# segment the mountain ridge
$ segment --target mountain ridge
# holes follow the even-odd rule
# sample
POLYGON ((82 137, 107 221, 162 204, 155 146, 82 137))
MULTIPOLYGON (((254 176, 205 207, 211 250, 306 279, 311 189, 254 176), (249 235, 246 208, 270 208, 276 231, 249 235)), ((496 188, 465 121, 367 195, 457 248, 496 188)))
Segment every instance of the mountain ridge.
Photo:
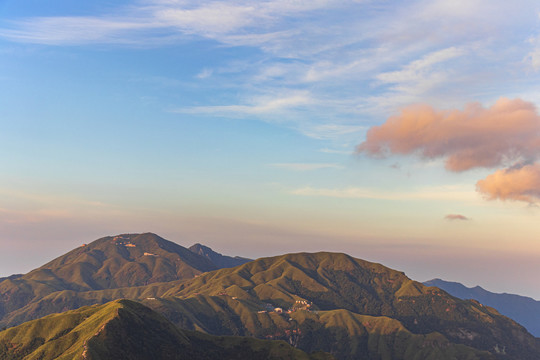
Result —
MULTIPOLYGON (((540 352, 540 342, 514 321, 500 314, 494 309, 476 302, 458 299, 435 287, 428 287, 407 277, 403 272, 341 253, 318 252, 308 253, 304 252, 257 259, 232 268, 225 268, 199 273, 195 277, 128 287, 82 291, 60 289, 36 298, 22 307, 5 313, 0 319, 0 326, 11 326, 55 312, 60 312, 96 303, 103 304, 115 299, 126 298, 138 301, 164 316, 179 328, 201 331, 213 335, 234 335, 283 340, 296 345, 306 352, 321 350, 332 352, 339 360, 379 358, 400 359, 399 354, 409 354, 403 360, 414 359, 414 353, 422 354, 419 359, 538 360, 540 352)), ((139 253, 129 246, 126 239, 120 239, 123 250, 134 256, 149 249, 138 249, 139 253)), ((128 239, 137 248, 143 245, 128 239)))
POLYGON ((197 243, 187 248, 191 251, 197 254, 205 257, 209 259, 213 263, 220 268, 228 268, 237 266, 254 260, 237 256, 234 257, 223 255, 213 250, 210 247, 197 243))
POLYGON ((207 257, 198 254, 180 245, 162 238, 151 232, 141 234, 124 234, 103 237, 88 244, 84 244, 64 254, 25 274, 6 277, 0 281, 0 319, 10 313, 40 299, 60 291, 69 291, 80 292, 131 287, 192 278, 205 272, 221 268, 207 257))
POLYGON ((515 320, 524 326, 532 334, 537 337, 540 337, 540 301, 524 296, 506 293, 496 293, 486 290, 479 286, 472 287, 468 287, 458 282, 452 282, 439 279, 432 279, 423 283, 429 286, 436 286, 461 299, 474 299, 485 305, 496 308, 499 312, 515 320))
POLYGON ((311 356, 283 342, 231 337, 217 337, 179 329, 163 317, 141 304, 127 300, 118 300, 99 306, 95 305, 58 314, 53 314, 0 332, 0 359, 24 360, 39 359, 43 360, 80 358, 87 360, 113 359, 140 360, 152 359, 173 360, 206 360, 215 359, 232 360, 240 358, 258 358, 272 360, 296 359, 301 360, 331 359, 331 355, 320 353, 311 356))

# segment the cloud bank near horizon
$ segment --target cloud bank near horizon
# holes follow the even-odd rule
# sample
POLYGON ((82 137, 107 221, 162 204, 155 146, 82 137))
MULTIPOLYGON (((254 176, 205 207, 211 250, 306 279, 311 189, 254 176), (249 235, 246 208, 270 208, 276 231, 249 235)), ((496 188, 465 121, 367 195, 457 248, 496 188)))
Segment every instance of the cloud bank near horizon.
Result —
POLYGON ((438 110, 426 104, 411 105, 403 109, 400 114, 389 118, 381 125, 372 127, 368 130, 365 141, 357 146, 356 151, 375 158, 382 158, 394 155, 413 155, 425 160, 444 159, 446 169, 453 172, 461 172, 477 168, 492 168, 505 167, 477 183, 477 190, 490 200, 514 200, 532 203, 540 200, 540 164, 535 163, 540 157, 540 116, 532 103, 519 99, 500 98, 491 107, 485 108, 479 103, 468 104, 464 110, 438 110))

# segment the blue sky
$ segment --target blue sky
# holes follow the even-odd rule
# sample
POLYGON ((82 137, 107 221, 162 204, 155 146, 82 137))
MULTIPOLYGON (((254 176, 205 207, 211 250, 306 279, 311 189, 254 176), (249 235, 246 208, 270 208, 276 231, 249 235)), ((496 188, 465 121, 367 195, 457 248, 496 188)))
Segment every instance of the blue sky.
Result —
POLYGON ((225 253, 254 257, 297 251, 338 250, 402 270, 419 281, 437 277, 540 298, 538 225, 540 190, 539 144, 540 118, 536 109, 540 104, 540 5, 535 1, 307 1, 203 1, 157 0, 78 3, 71 1, 0 1, 0 167, 0 276, 29 270, 84 242, 116 233, 152 231, 186 246, 199 241, 225 253), (409 124, 425 119, 422 135, 409 124))

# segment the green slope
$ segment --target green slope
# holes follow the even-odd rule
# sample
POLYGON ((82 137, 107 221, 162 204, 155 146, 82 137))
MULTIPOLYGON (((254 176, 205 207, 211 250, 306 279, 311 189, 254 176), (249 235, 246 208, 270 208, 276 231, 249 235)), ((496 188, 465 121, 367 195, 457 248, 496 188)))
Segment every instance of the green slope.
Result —
POLYGON ((0 332, 0 359, 39 359, 43 360, 54 359, 77 359, 99 360, 114 359, 135 360, 158 359, 163 360, 181 359, 185 360, 196 359, 261 359, 276 360, 297 359, 302 360, 331 359, 330 355, 321 353, 311 356, 283 342, 259 340, 251 338, 214 336, 179 329, 160 315, 140 304, 126 300, 119 300, 100 306, 84 307, 80 309, 52 315, 0 332))
POLYGON ((523 327, 493 309, 472 301, 466 301, 455 298, 437 288, 425 286, 409 279, 401 272, 343 254, 329 253, 300 253, 260 259, 236 267, 204 273, 192 279, 150 284, 145 286, 79 292, 73 291, 61 291, 50 294, 6 315, 0 326, 15 324, 50 313, 94 303, 102 303, 119 298, 136 299, 160 313, 182 328, 197 330, 216 335, 242 335, 285 340, 309 352, 320 349, 329 351, 341 358, 386 358, 389 349, 391 358, 401 359, 399 353, 408 354, 404 359, 489 359, 488 351, 501 359, 536 360, 540 358, 540 344, 523 327), (364 326, 360 336, 360 316, 372 316, 377 323, 391 324, 397 330, 390 335, 380 327, 364 326), (267 311, 277 307, 296 310, 291 315, 267 311), (293 324, 306 327, 300 336, 295 336, 293 324), (323 347, 321 341, 308 341, 311 335, 327 341, 323 347), (310 314, 303 319, 295 319, 302 313, 310 314))
MULTIPOLYGON (((482 350, 505 353, 508 358, 531 359, 540 359, 540 348, 537 340, 521 326, 493 309, 472 301, 466 301, 455 298, 437 288, 431 288, 409 279, 402 273, 380 265, 353 258, 345 254, 325 253, 306 254, 301 253, 260 259, 232 269, 223 269, 205 274, 177 285, 164 293, 163 297, 191 298, 196 294, 229 297, 235 297, 250 304, 245 312, 267 303, 284 308, 289 308, 298 300, 305 300, 313 304, 313 310, 326 310, 345 309, 358 314, 389 317, 398 320, 407 329, 415 334, 440 333, 452 343, 461 344, 482 350)), ((241 324, 248 324, 248 319, 240 319, 241 324)))
POLYGON ((318 350, 330 352, 338 359, 369 359, 376 358, 392 360, 427 359, 475 359, 479 360, 496 359, 492 354, 463 345, 453 343, 440 333, 414 334, 404 327, 402 323, 390 317, 362 315, 345 310, 315 311, 298 310, 290 313, 262 312, 253 310, 258 306, 251 302, 224 296, 213 296, 199 295, 192 298, 183 299, 175 298, 148 299, 144 303, 162 314, 181 327, 212 333, 216 333, 253 336, 266 339, 281 339, 308 352, 318 350))
POLYGON ((213 263, 203 256, 198 255, 183 247, 153 234, 127 234, 99 239, 87 245, 79 247, 27 274, 6 279, 0 283, 0 318, 30 303, 37 301, 50 294, 60 291, 84 291, 128 287, 191 278, 204 272, 217 269, 213 263))

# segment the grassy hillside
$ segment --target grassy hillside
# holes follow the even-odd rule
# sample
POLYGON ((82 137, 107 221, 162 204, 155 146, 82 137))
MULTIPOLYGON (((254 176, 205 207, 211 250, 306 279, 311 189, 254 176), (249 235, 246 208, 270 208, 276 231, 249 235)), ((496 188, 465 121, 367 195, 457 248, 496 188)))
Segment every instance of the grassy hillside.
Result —
POLYGON ((404 327, 402 323, 390 317, 361 315, 345 310, 315 311, 299 310, 289 313, 265 312, 253 311, 258 308, 256 303, 225 296, 213 296, 199 295, 188 299, 166 298, 145 300, 145 304, 161 313, 179 326, 215 334, 216 333, 253 336, 265 339, 278 339, 286 341, 307 352, 318 350, 332 353, 338 359, 369 359, 376 358, 392 360, 425 359, 454 359, 495 359, 494 355, 463 345, 453 343, 440 333, 414 334, 404 327))
POLYGON ((72 291, 76 292, 137 286, 160 282, 167 282, 182 279, 188 279, 207 271, 218 269, 207 257, 198 255, 179 245, 161 238, 156 234, 129 234, 103 238, 75 249, 60 257, 25 275, 7 278, 0 282, 0 318, 30 303, 37 301, 50 294, 60 291, 72 291))
POLYGON ((80 309, 52 315, 0 332, 0 359, 12 360, 23 359, 27 360, 34 359, 71 359, 78 358, 92 360, 118 359, 135 360, 158 359, 162 360, 183 359, 187 360, 194 359, 258 359, 279 360, 294 359, 303 360, 332 359, 329 355, 320 353, 311 356, 281 341, 267 341, 250 338, 215 336, 180 330, 160 315, 140 304, 125 300, 120 300, 99 306, 84 307, 80 309))
POLYGON ((248 309, 261 308, 265 302, 277 307, 290 308, 298 300, 304 300, 312 304, 311 310, 328 310, 345 309, 358 314, 394 318, 414 334, 440 333, 451 342, 505 355, 509 358, 538 359, 540 352, 538 341, 521 326, 493 309, 471 301, 466 301, 455 298, 437 288, 425 286, 409 279, 402 273, 380 265, 356 259, 344 254, 326 253, 305 254, 301 253, 260 259, 232 269, 223 269, 207 273, 177 285, 161 296, 168 297, 190 298, 196 295, 229 296, 245 302, 248 309))
POLYGON ((149 284, 144 286, 79 292, 75 291, 59 291, 50 294, 6 315, 0 326, 15 324, 47 314, 94 303, 103 303, 119 298, 136 299, 160 313, 181 328, 201 331, 209 334, 251 336, 266 339, 282 339, 306 351, 322 350, 329 351, 340 359, 364 358, 407 359, 491 359, 495 356, 500 359, 536 360, 540 358, 540 343, 517 323, 501 315, 495 310, 473 301, 460 300, 435 287, 427 287, 408 278, 401 272, 343 254, 329 253, 300 253, 260 259, 236 267, 203 273, 193 279, 149 284), (275 308, 281 308, 284 313, 279 313, 275 308))

